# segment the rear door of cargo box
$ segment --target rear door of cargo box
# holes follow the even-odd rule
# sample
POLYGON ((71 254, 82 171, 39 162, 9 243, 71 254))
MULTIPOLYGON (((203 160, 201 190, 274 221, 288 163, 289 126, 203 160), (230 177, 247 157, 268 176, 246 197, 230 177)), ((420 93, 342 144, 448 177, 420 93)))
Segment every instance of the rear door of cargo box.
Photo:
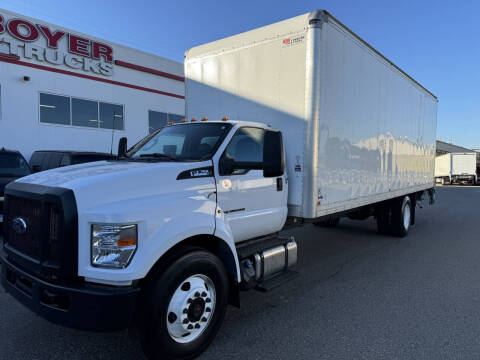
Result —
POLYGON ((471 175, 475 174, 476 170, 476 153, 452 153, 452 175, 471 175))

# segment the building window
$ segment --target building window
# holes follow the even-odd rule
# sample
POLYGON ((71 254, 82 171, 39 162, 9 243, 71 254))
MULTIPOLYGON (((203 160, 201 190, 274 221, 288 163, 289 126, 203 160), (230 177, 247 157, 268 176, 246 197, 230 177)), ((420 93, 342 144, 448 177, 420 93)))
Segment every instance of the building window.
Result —
POLYGON ((163 112, 153 111, 149 110, 149 134, 151 134, 160 128, 166 126, 169 122, 178 123, 185 117, 183 115, 173 114, 163 112))
POLYGON ((72 125, 77 126, 89 127, 98 128, 98 103, 93 101, 86 100, 74 98, 71 99, 72 105, 72 125))
POLYGON ((113 104, 77 98, 56 95, 43 93, 40 93, 40 123, 67 125, 94 128, 124 130, 124 109, 122 105, 113 104))
POLYGON ((56 124, 69 125, 71 124, 70 117, 70 98, 68 97, 40 93, 40 121, 45 123, 56 124))
POLYGON ((99 105, 100 119, 100 127, 106 129, 124 130, 123 115, 123 106, 105 103, 101 102, 99 105))

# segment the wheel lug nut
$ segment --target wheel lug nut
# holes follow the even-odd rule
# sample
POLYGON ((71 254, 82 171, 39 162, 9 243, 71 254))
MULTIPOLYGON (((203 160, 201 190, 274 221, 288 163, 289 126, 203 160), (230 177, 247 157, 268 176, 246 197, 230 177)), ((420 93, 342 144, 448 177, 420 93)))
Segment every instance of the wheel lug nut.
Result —
POLYGON ((170 323, 174 323, 177 319, 177 317, 175 313, 171 312, 168 315, 168 320, 170 323))
POLYGON ((201 296, 204 297, 208 296, 207 295, 207 293, 206 292, 202 292, 201 296))
POLYGON ((211 309, 207 307, 205 310, 207 312, 211 312, 211 309))
POLYGON ((211 301, 210 297, 209 299, 208 297, 205 301, 206 303, 210 303, 211 301))
POLYGON ((183 314, 187 314, 188 313, 188 309, 186 308, 183 309, 183 314))
POLYGON ((193 328, 193 326, 191 323, 190 326, 189 324, 187 328, 190 330, 194 329, 193 328))
POLYGON ((207 320, 206 316, 205 318, 204 316, 201 320, 202 322, 206 322, 207 320))
POLYGON ((190 297, 187 301, 187 303, 192 303, 193 301, 190 297))
POLYGON ((195 326, 196 329, 199 329, 200 328, 200 324, 197 323, 195 326))
POLYGON ((197 297, 201 296, 200 295, 200 293, 199 292, 195 292, 194 296, 197 297))
POLYGON ((189 322, 187 318, 186 317, 183 321, 183 324, 187 324, 189 322))

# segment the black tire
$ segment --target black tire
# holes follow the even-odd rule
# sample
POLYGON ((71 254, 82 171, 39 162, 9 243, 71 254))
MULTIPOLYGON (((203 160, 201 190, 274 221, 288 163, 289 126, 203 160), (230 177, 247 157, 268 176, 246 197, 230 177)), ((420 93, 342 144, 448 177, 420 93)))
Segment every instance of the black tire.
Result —
POLYGON ((412 222, 412 204, 411 200, 409 196, 405 196, 393 200, 392 207, 392 235, 399 237, 405 237, 410 229, 412 222))
POLYGON ((387 235, 391 234, 392 230, 391 217, 391 211, 392 211, 390 202, 384 202, 377 207, 376 211, 377 225, 377 229, 379 233, 383 235, 387 235))
POLYGON ((333 217, 326 220, 319 221, 314 223, 315 226, 333 228, 337 226, 340 220, 340 217, 333 217))
POLYGON ((223 321, 227 309, 229 284, 227 274, 222 262, 212 253, 202 250, 196 250, 182 256, 174 262, 152 282, 151 288, 146 290, 148 292, 144 297, 143 311, 137 325, 141 344, 148 359, 189 359, 197 357, 208 347, 215 337, 223 321), (189 277, 198 274, 206 276, 214 283, 216 296, 215 305, 210 321, 198 338, 186 343, 177 342, 169 333, 167 327, 168 307, 173 295, 180 285, 189 277))

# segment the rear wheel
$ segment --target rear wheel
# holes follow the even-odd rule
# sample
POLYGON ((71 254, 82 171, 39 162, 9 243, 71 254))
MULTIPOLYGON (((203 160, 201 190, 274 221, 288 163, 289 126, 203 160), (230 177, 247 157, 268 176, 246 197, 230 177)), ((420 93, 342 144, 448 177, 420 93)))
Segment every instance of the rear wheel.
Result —
POLYGON ((188 359, 196 357, 207 348, 218 332, 226 312, 228 297, 228 278, 222 262, 212 253, 198 249, 181 257, 170 266, 156 279, 146 297, 144 313, 139 325, 142 345, 146 354, 149 359, 188 359))
POLYGON ((412 221, 412 204, 411 200, 409 196, 398 198, 393 201, 392 212, 392 229, 393 235, 400 237, 405 237, 409 231, 412 221))

